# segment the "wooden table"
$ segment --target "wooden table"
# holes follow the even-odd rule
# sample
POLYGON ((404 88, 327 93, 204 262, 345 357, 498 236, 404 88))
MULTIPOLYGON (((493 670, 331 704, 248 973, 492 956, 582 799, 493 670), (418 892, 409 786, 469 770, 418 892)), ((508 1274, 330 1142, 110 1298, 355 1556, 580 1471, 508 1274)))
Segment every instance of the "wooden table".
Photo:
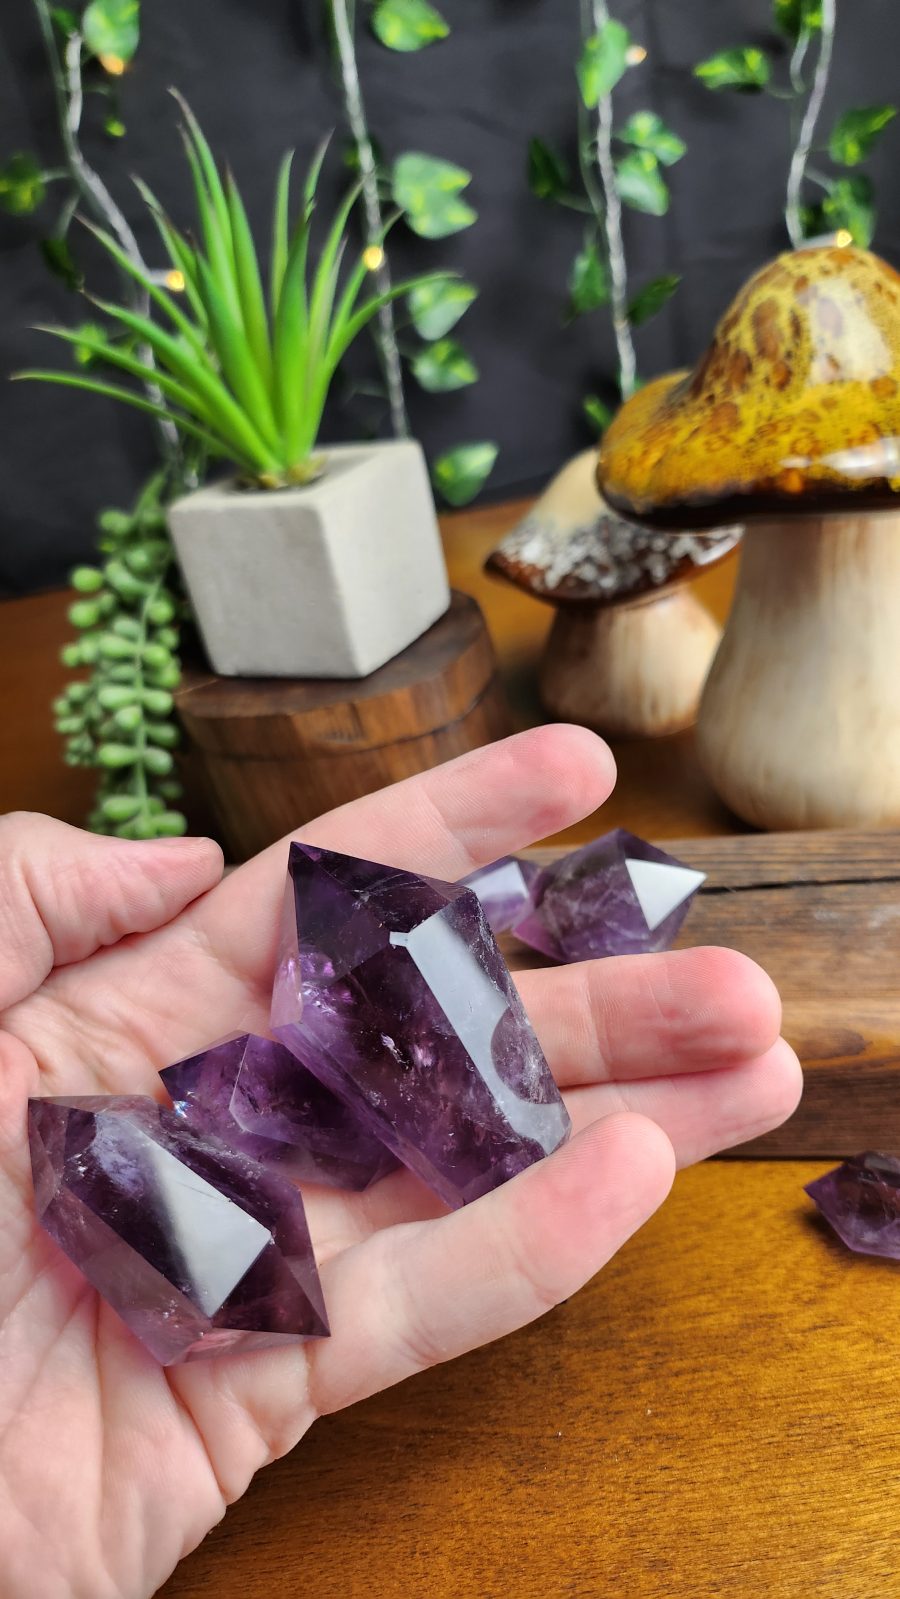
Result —
MULTIPOLYGON (((491 1599, 708 1599, 858 1599, 899 1595, 896 1431, 900 1418, 895 1300, 899 1282, 891 1265, 846 1256, 813 1219, 802 1189, 821 1162, 711 1162, 681 1175, 665 1207, 593 1284, 533 1328, 320 1423, 292 1456, 266 1472, 162 1591, 170 1599, 491 1599)), ((44 706, 62 678, 51 653, 63 635, 61 598, 49 595, 0 607, 0 810, 25 804, 79 820, 88 785, 59 765, 44 706)), ((663 741, 616 746, 620 788, 601 814, 563 836, 571 842, 621 822, 651 837, 695 837, 739 830, 698 774, 689 735, 663 741)), ((494 635, 511 697, 523 723, 537 719, 533 667, 551 612, 480 575, 481 559, 521 508, 510 505, 447 519, 445 531, 452 582, 480 598, 494 635)), ((725 567, 700 581, 708 603, 724 615, 733 571, 725 567)))

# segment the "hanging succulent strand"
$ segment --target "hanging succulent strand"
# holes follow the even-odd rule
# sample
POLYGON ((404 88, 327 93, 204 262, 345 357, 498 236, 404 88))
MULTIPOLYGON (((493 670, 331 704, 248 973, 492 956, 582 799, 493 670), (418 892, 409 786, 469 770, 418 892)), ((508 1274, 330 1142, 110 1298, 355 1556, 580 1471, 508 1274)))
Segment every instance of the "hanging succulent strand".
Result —
MULTIPOLYGON (((332 0, 331 9, 341 73, 345 111, 356 148, 366 223, 367 242, 370 248, 379 252, 378 264, 373 269, 379 295, 388 294, 391 288, 391 277, 387 256, 381 247, 385 225, 381 207, 377 166, 371 138, 368 129, 356 58, 353 0, 332 0)), ((377 343, 387 390, 392 430, 395 437, 404 438, 409 434, 400 357, 392 302, 388 301, 379 310, 377 343)))
MULTIPOLYGON (((786 193, 785 220, 791 243, 795 249, 803 242, 804 234, 801 211, 802 190, 809 158, 828 83, 832 58, 836 23, 836 0, 822 0, 818 55, 813 80, 790 165, 786 193)), ((794 53, 795 57, 803 40, 809 41, 809 31, 804 28, 794 53)), ((791 78, 795 82, 794 61, 792 57, 791 78)))
MULTIPOLYGON (((636 361, 628 310, 627 269, 622 233, 622 208, 617 183, 612 144, 613 122, 612 93, 600 94, 596 109, 596 162, 603 194, 602 227, 609 273, 610 313, 619 366, 619 385, 622 398, 627 400, 634 391, 636 380, 636 361)), ((583 32, 585 39, 600 32, 611 21, 605 0, 582 1, 583 32)))
MULTIPOLYGON (((102 179, 86 158, 79 140, 84 103, 82 68, 84 40, 78 28, 69 34, 61 57, 51 11, 45 0, 33 0, 50 68, 67 171, 73 186, 74 194, 66 221, 70 219, 79 198, 83 200, 98 223, 112 233, 129 261, 146 275, 148 271, 133 230, 102 179)), ((156 427, 165 459, 174 467, 178 455, 178 439, 174 428, 166 421, 157 421, 156 427)), ((136 281, 123 274, 133 311, 145 316, 149 309, 149 297, 136 281)), ((160 403, 162 397, 154 385, 148 383, 146 393, 153 404, 160 403)), ((153 367, 152 352, 144 348, 140 358, 153 367)))

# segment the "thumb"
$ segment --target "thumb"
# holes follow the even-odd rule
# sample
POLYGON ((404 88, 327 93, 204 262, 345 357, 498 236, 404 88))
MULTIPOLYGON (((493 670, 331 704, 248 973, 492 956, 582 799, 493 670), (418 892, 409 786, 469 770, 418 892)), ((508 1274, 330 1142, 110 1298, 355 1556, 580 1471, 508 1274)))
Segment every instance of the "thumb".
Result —
POLYGON ((222 851, 211 839, 189 838, 131 841, 94 835, 42 815, 22 812, 0 817, 0 1011, 35 991, 55 966, 76 962, 132 933, 146 932, 163 925, 222 878, 222 851))

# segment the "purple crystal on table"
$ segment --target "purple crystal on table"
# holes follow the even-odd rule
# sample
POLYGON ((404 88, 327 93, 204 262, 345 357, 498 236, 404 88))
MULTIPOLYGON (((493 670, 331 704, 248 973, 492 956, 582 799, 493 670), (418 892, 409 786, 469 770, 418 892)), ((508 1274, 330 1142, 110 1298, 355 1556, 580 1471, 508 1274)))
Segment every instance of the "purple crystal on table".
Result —
POLYGON ((623 829, 616 829, 545 867, 531 886, 530 906, 511 928, 517 938, 555 960, 566 962, 625 954, 657 952, 671 947, 705 875, 623 829))
POLYGON ((807 1185, 805 1189, 821 1213, 845 1244, 855 1252, 900 1259, 900 1158, 883 1153, 867 1152, 854 1157, 807 1185))
POLYGON ((530 889, 541 870, 537 863, 506 856, 476 870, 462 880, 464 886, 471 888, 479 898, 489 925, 495 934, 508 930, 523 914, 529 903, 530 889))
POLYGON ((281 951, 273 990, 272 1031, 354 1109, 361 1121, 451 1206, 463 1204, 494 1188, 555 1148, 567 1138, 571 1126, 556 1086, 475 894, 470 889, 306 845, 291 845, 281 951))
POLYGON ((309 1336, 328 1336, 328 1324, 300 1192, 289 1182, 219 1142, 192 1131, 173 1112, 142 1096, 31 1099, 29 1103, 29 1134, 37 1213, 42 1226, 150 1351, 164 1365, 208 1355, 284 1346, 309 1336))
POLYGON ((357 1117, 280 1043, 250 1033, 234 1034, 161 1071, 160 1075, 180 1114, 191 1126, 212 1132, 236 1149, 298 1181, 312 1181, 360 1191, 398 1165, 385 1146, 362 1126, 357 1117))

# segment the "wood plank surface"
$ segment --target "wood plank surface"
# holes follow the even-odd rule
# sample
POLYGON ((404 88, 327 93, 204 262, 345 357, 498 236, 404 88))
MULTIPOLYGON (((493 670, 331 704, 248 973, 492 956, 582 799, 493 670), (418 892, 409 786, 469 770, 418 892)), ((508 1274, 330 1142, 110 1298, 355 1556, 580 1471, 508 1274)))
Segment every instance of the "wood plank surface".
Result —
MULTIPOLYGON (((748 954, 770 973, 784 1001, 784 1031, 805 1066, 806 1086, 800 1108, 786 1125, 737 1151, 741 1156, 842 1157, 870 1147, 900 1150, 900 834, 821 832, 666 841, 666 847, 685 862, 709 873, 683 929, 679 945, 723 944, 748 954)), ((508 940, 507 951, 512 965, 535 965, 534 953, 508 940)), ((533 852, 547 861, 563 853, 559 848, 533 852)))
POLYGON ((900 1421, 895 1308, 900 1266, 849 1255, 814 1218, 802 1185, 825 1168, 814 1163, 718 1162, 682 1173, 667 1204, 587 1289, 521 1333, 319 1423, 289 1458, 269 1469, 162 1591, 166 1599, 456 1599, 682 1599, 895 1599, 900 1592, 900 1466, 896 1442, 900 1421))

